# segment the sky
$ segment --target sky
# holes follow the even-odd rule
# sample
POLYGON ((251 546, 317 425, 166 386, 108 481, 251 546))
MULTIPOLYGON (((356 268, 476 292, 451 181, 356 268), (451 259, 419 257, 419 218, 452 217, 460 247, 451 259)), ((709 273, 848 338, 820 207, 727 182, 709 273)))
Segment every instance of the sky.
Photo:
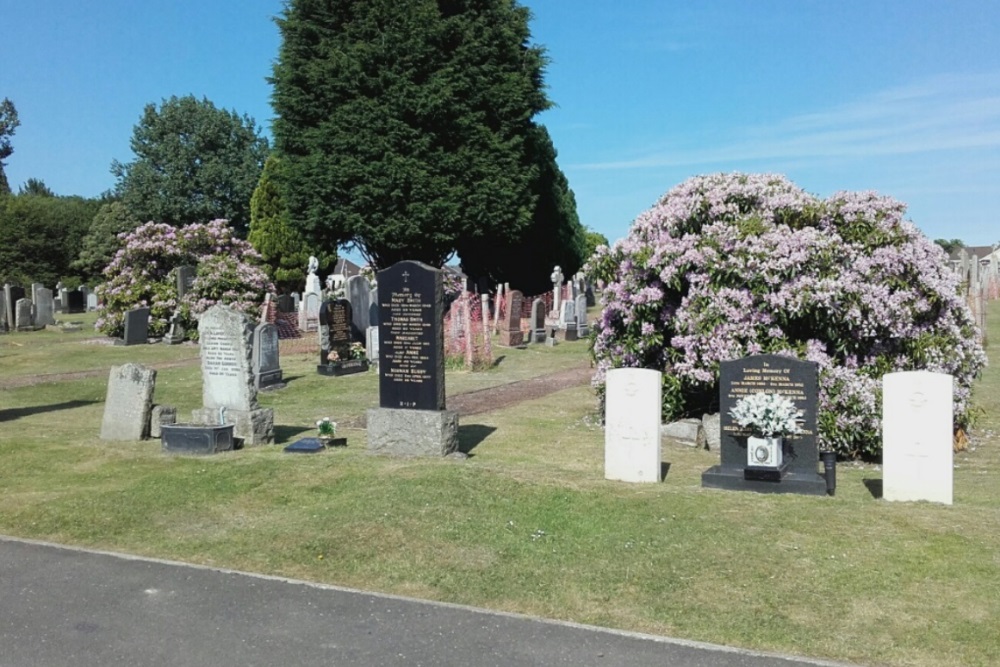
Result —
MULTIPOLYGON (((984 0, 520 0, 533 11, 532 40, 547 49, 546 91, 555 106, 536 118, 548 128, 576 199, 581 223, 614 241, 627 235, 633 220, 672 187, 698 174, 733 171, 782 173, 808 192, 825 198, 841 190, 876 190, 908 204, 907 217, 931 238, 962 239, 968 246, 1000 243, 1000 1, 984 0)), ((101 0, 0 0, 4 39, 0 44, 0 97, 13 100, 21 120, 5 170, 14 191, 31 177, 41 179, 59 195, 96 196, 114 186, 111 161, 130 162, 129 137, 145 106, 188 93, 254 118, 268 137, 272 115, 268 80, 281 40, 273 18, 282 12, 283 0, 101 0)))

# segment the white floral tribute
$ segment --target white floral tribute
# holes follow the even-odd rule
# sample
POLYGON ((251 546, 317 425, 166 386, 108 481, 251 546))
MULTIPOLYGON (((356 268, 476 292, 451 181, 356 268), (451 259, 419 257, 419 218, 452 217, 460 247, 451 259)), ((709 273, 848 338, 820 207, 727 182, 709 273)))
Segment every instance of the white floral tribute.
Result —
POLYGON ((789 398, 779 393, 762 392, 749 395, 739 399, 729 414, 740 426, 751 429, 755 436, 769 438, 793 435, 801 432, 799 421, 802 416, 802 411, 798 410, 789 398))

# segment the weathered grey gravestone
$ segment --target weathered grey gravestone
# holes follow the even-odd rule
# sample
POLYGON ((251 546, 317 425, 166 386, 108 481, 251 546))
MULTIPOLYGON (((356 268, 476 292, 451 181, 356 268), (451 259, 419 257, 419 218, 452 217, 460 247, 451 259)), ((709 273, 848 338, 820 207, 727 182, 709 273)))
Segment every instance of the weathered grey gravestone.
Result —
POLYGON ((817 367, 816 363, 775 355, 759 355, 720 363, 720 417, 721 425, 720 464, 709 469, 702 474, 702 486, 734 490, 749 490, 761 492, 825 495, 827 491, 825 478, 817 472, 819 457, 816 440, 817 428, 817 367), (747 449, 750 432, 739 425, 729 413, 740 398, 754 393, 778 393, 788 398, 802 414, 800 422, 802 433, 784 437, 780 475, 777 479, 755 479, 749 473, 747 449))
POLYGON ((246 315, 225 305, 214 305, 199 318, 199 338, 203 384, 203 408, 193 410, 193 422, 204 425, 234 424, 233 436, 247 445, 267 444, 273 442, 273 410, 259 407, 252 369, 252 343, 254 324, 246 315))
POLYGON ((178 267, 177 272, 177 300, 180 301, 191 288, 196 277, 196 267, 186 265, 178 267))
POLYGON ((532 302, 531 317, 531 328, 529 336, 529 342, 534 343, 545 343, 547 334, 545 323, 545 318, 544 301, 541 299, 536 299, 532 302))
POLYGON ((255 387, 260 390, 278 389, 286 386, 282 381, 282 372, 279 361, 279 337, 276 325, 269 323, 265 323, 258 326, 254 329, 252 363, 255 387))
POLYGON ((379 374, 380 406, 367 412, 368 447, 371 452, 407 456, 440 456, 449 454, 458 447, 458 414, 445 409, 444 339, 443 328, 444 293, 442 272, 419 262, 403 261, 379 272, 379 374))
POLYGON ((882 422, 883 436, 883 498, 887 501, 931 501, 950 505, 953 501, 953 377, 947 374, 924 371, 888 373, 883 378, 882 422))
POLYGON ((127 345, 136 345, 148 343, 148 324, 150 309, 144 307, 127 311, 125 314, 124 331, 124 336, 122 340, 122 344, 127 345))
POLYGON ((379 347, 378 326, 369 326, 366 335, 366 355, 370 362, 377 365, 379 354, 379 347))
POLYGON ((575 298, 575 311, 577 323, 577 332, 579 337, 583 338, 589 336, 589 323, 587 319, 587 304, 585 294, 581 293, 575 298))
POLYGON ((130 363, 111 368, 100 435, 101 440, 120 441, 136 441, 145 438, 148 434, 153 395, 155 386, 156 370, 137 364, 130 363))
POLYGON ((560 307, 558 322, 558 327, 561 329, 566 329, 568 324, 572 322, 575 326, 576 318, 575 305, 572 300, 563 301, 560 307))
POLYGON ((55 324, 55 308, 53 294, 52 290, 42 287, 40 287, 34 290, 34 302, 35 310, 34 323, 36 327, 43 327, 55 324))
POLYGON ((521 292, 517 290, 513 290, 508 293, 508 308, 501 326, 499 337, 499 342, 501 346, 516 347, 524 344, 521 328, 521 313, 523 300, 523 296, 521 292))
POLYGON ((86 307, 88 311, 95 311, 98 306, 98 298, 95 292, 88 292, 86 295, 86 307))
POLYGON ((365 334, 370 323, 369 318, 369 312, 371 289, 366 278, 360 275, 348 278, 346 282, 346 293, 352 308, 351 333, 352 341, 365 343, 365 334))
POLYGON ((34 306, 30 299, 22 298, 15 303, 15 315, 16 329, 19 331, 30 331, 34 330, 33 318, 34 312, 34 306))
POLYGON ((306 332, 319 330, 319 312, 321 305, 321 299, 319 293, 307 292, 304 296, 300 304, 299 317, 299 330, 306 332))

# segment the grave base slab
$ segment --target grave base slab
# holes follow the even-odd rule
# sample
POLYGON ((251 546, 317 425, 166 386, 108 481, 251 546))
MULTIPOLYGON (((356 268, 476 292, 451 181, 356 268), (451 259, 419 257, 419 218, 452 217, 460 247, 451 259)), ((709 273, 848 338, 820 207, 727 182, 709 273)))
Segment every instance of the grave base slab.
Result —
POLYGON ((745 468, 725 468, 720 465, 716 465, 702 473, 702 487, 742 491, 752 491, 762 493, 795 493, 805 495, 815 495, 826 496, 827 492, 825 477, 817 473, 812 474, 788 471, 777 481, 758 479, 745 479, 745 468))
POLYGON ((405 457, 428 456, 445 456, 458 449, 458 413, 454 411, 415 410, 384 408, 372 408, 367 411, 367 431, 368 449, 371 453, 405 457))

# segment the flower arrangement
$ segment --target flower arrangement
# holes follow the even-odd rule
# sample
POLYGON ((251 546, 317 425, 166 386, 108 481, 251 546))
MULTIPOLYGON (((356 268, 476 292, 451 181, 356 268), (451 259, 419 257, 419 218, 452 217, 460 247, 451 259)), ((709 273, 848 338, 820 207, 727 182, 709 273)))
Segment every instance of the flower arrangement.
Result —
POLYGON ((362 343, 358 342, 353 342, 350 346, 349 353, 351 359, 366 359, 366 348, 362 343))
POLYGON ((332 421, 327 416, 316 422, 317 431, 320 438, 331 438, 336 437, 337 423, 332 421))
POLYGON ((793 402, 787 397, 779 393, 762 392, 753 394, 740 398, 729 412, 730 416, 742 427, 751 429, 756 437, 783 437, 802 432, 798 422, 803 413, 796 409, 793 402))

